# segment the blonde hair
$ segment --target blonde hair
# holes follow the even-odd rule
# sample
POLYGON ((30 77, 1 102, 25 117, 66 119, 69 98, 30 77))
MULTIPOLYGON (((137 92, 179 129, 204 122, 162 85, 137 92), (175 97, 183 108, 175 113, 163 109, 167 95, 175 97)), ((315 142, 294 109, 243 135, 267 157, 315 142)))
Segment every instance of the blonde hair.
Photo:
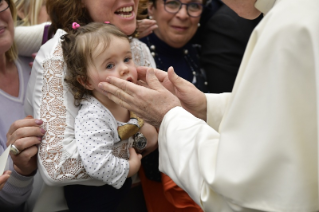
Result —
POLYGON ((86 89, 83 85, 78 82, 79 77, 85 85, 88 81, 87 69, 88 65, 93 63, 93 54, 97 49, 99 50, 98 54, 100 54, 107 49, 113 37, 121 38, 129 41, 128 37, 115 26, 110 24, 106 24, 102 23, 92 22, 92 23, 82 26, 75 30, 71 31, 61 37, 62 41, 62 45, 63 53, 64 60, 67 66, 67 70, 65 80, 68 84, 73 94, 75 99, 74 103, 77 107, 79 105, 81 100, 85 98, 86 95, 91 95, 91 91, 86 89), (99 45, 104 45, 101 49, 99 45))
POLYGON ((38 24, 38 18, 41 8, 46 2, 46 0, 15 0, 16 7, 17 11, 21 11, 23 12, 25 17, 18 21, 17 25, 20 26, 30 26, 38 24))
MULTIPOLYGON (((10 61, 15 61, 17 59, 18 55, 18 53, 16 45, 14 41, 13 42, 10 48, 5 54, 7 60, 10 61)), ((9 7, 14 24, 15 27, 16 24, 16 10, 13 0, 8 0, 10 5, 9 7)))

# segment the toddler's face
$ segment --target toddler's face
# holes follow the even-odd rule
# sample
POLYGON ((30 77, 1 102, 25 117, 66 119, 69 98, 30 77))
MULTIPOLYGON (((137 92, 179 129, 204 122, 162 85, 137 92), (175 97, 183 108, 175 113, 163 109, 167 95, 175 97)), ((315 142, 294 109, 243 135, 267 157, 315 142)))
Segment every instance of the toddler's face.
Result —
POLYGON ((98 87, 98 83, 106 81, 106 78, 110 76, 116 77, 133 83, 137 83, 137 74, 136 67, 132 59, 132 55, 129 42, 125 39, 120 38, 112 36, 111 42, 108 47, 102 52, 97 50, 93 52, 93 64, 88 65, 88 71, 89 83, 88 88, 93 91, 93 94, 97 92, 102 93, 104 92, 98 87))

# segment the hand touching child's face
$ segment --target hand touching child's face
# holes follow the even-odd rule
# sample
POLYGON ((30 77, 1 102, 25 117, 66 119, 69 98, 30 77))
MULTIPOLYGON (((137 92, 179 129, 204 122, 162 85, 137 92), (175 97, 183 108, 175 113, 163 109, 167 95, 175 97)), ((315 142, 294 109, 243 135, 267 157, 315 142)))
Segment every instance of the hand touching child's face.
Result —
POLYGON ((112 37, 111 41, 107 48, 99 54, 99 47, 93 53, 93 59, 92 64, 89 64, 88 69, 88 76, 89 78, 87 86, 88 89, 92 90, 94 96, 99 95, 96 93, 104 93, 98 86, 99 82, 104 82, 108 76, 112 76, 135 83, 137 82, 137 74, 136 67, 132 59, 132 55, 130 46, 129 42, 125 39, 120 38, 113 36, 112 37))

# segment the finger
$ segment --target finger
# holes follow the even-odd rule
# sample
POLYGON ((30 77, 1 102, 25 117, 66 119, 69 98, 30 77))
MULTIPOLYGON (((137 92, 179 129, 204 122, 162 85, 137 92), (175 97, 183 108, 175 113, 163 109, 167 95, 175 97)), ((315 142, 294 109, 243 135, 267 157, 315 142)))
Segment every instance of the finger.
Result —
POLYGON ((38 52, 34 53, 31 55, 34 60, 35 58, 37 54, 37 53, 38 52))
POLYGON ((138 79, 137 84, 144 87, 149 88, 148 84, 145 82, 141 80, 139 80, 138 79))
POLYGON ((155 25, 157 23, 156 20, 144 19, 142 20, 137 21, 138 23, 138 29, 139 27, 148 26, 155 25))
POLYGON ((9 135, 7 135, 7 146, 11 145, 9 144, 13 144, 19 139, 20 139, 28 137, 41 137, 45 134, 45 130, 39 127, 35 126, 36 127, 24 127, 20 128, 13 132, 13 134, 9 135))
POLYGON ((137 91, 135 87, 135 89, 130 86, 132 85, 137 86, 137 85, 128 82, 123 80, 124 82, 119 81, 118 78, 113 78, 109 79, 108 77, 107 81, 109 82, 100 82, 98 86, 103 90, 104 90, 107 97, 117 104, 121 106, 130 110, 132 109, 132 108, 129 103, 131 102, 133 98, 129 93, 132 93, 132 90, 137 91), (130 84, 132 84, 130 85, 123 85, 123 83, 130 84), (123 86, 124 90, 121 88, 123 86))
POLYGON ((137 151, 133 148, 129 148, 130 155, 130 159, 132 156, 132 158, 136 158, 137 157, 140 161, 142 159, 142 155, 135 152, 137 151))
POLYGON ((0 176, 0 191, 2 189, 6 182, 9 178, 11 173, 11 170, 9 175, 8 173, 5 174, 4 172, 4 174, 0 176))
POLYGON ((186 86, 189 86, 190 82, 187 81, 177 75, 174 70, 173 67, 169 67, 168 72, 168 76, 169 80, 170 80, 177 90, 181 90, 182 89, 186 86))
POLYGON ((10 170, 6 170, 6 172, 5 170, 3 174, 11 175, 12 171, 10 170))
POLYGON ((164 88, 160 82, 155 74, 155 73, 153 68, 149 68, 147 71, 146 78, 146 82, 151 89, 156 90, 160 90, 164 88))
MULTIPOLYGON (((146 82, 146 75, 147 71, 149 68, 150 67, 141 66, 139 67, 137 67, 138 79, 146 82)), ((167 72, 163 71, 159 69, 154 69, 156 77, 157 77, 160 82, 162 82, 167 76, 167 72)))
POLYGON ((17 129, 25 127, 40 126, 43 124, 43 121, 38 119, 34 119, 30 118, 33 116, 28 116, 24 119, 18 120, 13 123, 10 127, 8 132, 7 135, 10 135, 14 133, 17 129))
POLYGON ((119 78, 115 77, 108 77, 106 80, 106 82, 116 87, 110 87, 112 90, 112 94, 120 96, 120 95, 125 94, 120 91, 124 91, 124 92, 129 95, 124 97, 126 97, 131 96, 139 90, 139 86, 135 84, 119 78), (119 88, 120 90, 117 89, 119 88))
POLYGON ((153 33, 154 30, 158 28, 158 27, 157 23, 156 25, 149 26, 142 29, 140 29, 138 30, 139 34, 138 39, 139 37, 139 39, 147 36, 152 33, 153 33))
POLYGON ((14 165, 14 169, 21 175, 28 176, 34 172, 37 168, 37 157, 38 147, 37 149, 36 145, 25 150, 18 155, 17 156, 13 155, 10 154, 14 165))
POLYGON ((14 162, 14 164, 20 164, 29 163, 27 162, 31 160, 31 158, 35 157, 38 151, 38 147, 37 146, 33 146, 29 147, 23 151, 18 155, 11 155, 12 159, 14 162))
POLYGON ((153 25, 149 27, 144 31, 149 32, 148 34, 152 33, 153 31, 154 30, 158 28, 158 25, 156 24, 154 25, 153 25))
POLYGON ((15 147, 21 152, 30 147, 36 145, 40 144, 42 139, 41 137, 24 137, 19 139, 14 142, 15 147))
POLYGON ((137 68, 138 78, 139 80, 146 81, 146 77, 147 69, 150 67, 140 66, 138 67, 137 68))

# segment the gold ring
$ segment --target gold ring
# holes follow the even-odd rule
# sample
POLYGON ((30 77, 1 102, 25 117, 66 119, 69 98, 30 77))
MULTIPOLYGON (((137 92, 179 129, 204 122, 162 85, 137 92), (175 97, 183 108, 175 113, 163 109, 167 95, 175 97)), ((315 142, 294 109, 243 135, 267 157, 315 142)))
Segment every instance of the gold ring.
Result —
POLYGON ((10 150, 10 152, 14 155, 19 155, 20 154, 20 150, 18 150, 16 146, 12 144, 10 150))

